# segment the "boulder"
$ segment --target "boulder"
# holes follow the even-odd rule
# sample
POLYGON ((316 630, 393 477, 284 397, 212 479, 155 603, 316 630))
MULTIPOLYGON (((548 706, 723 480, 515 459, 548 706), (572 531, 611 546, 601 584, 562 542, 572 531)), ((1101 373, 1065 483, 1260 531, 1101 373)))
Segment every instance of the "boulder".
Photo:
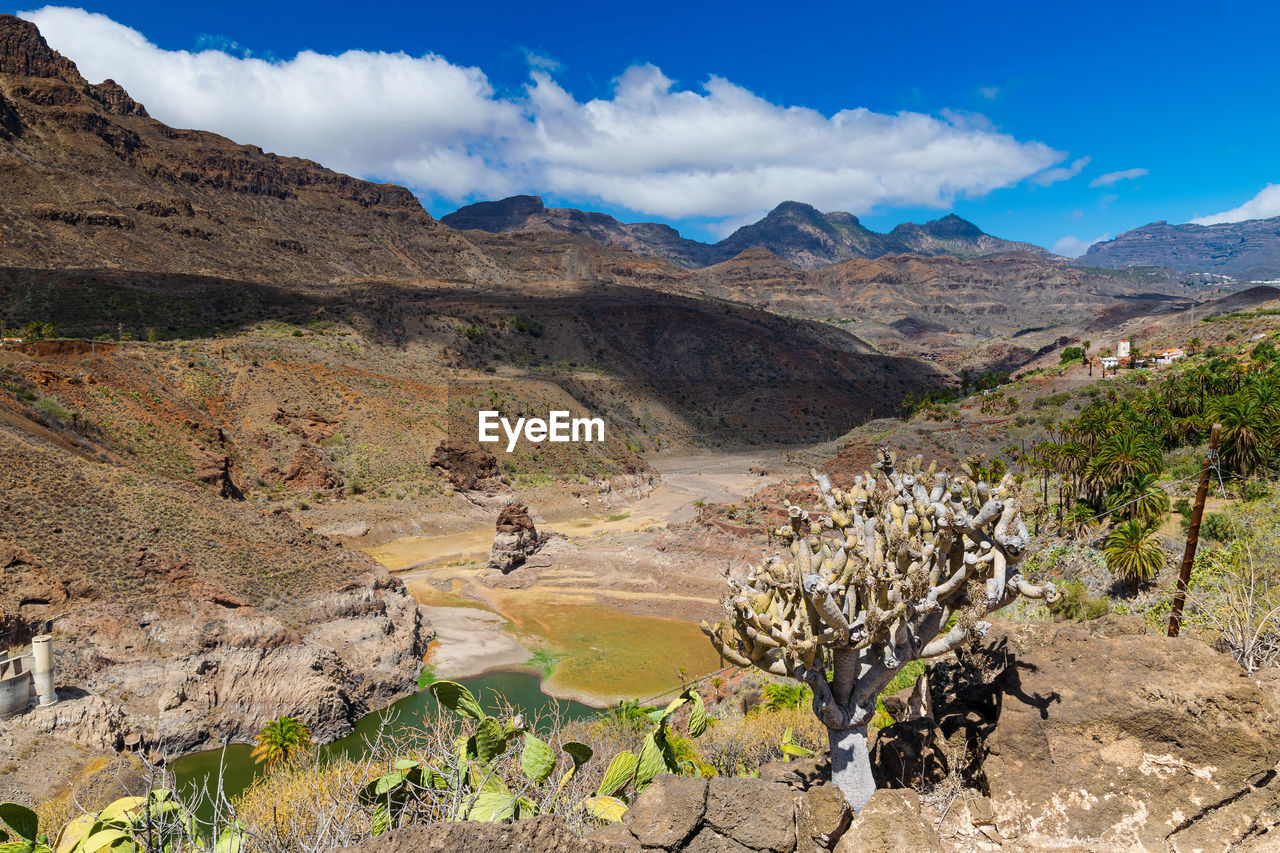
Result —
POLYGON ((1114 620, 1052 626, 1005 625, 997 629, 984 653, 988 660, 1004 660, 1003 672, 992 681, 993 703, 982 703, 993 725, 985 740, 986 757, 982 766, 1000 834, 1034 848, 1064 837, 1095 844, 1105 849, 1222 850, 1266 832, 1280 848, 1280 836, 1271 830, 1280 811, 1280 787, 1275 769, 1280 759, 1280 710, 1264 687, 1228 657, 1197 641, 1143 635, 1138 626, 1114 620))
POLYGON ((942 853, 942 842, 937 830, 920 816, 919 797, 914 791, 879 789, 872 797, 834 847, 835 853, 889 853, 893 851, 910 851, 914 853, 942 853))
POLYGON ((760 766, 758 778, 773 783, 786 785, 798 791, 806 791, 818 785, 827 784, 831 778, 829 756, 825 751, 818 755, 786 761, 775 760, 760 766))
POLYGON ((853 816, 852 811, 843 793, 835 785, 825 784, 811 787, 797 798, 796 829, 798 853, 831 849, 849 828, 853 816))
POLYGON ((709 782, 705 823, 718 833, 754 850, 775 853, 788 853, 795 848, 796 831, 794 810, 789 792, 777 784, 756 778, 715 777, 709 782))
POLYGON ((495 456, 485 451, 453 442, 445 441, 440 443, 433 452, 430 465, 439 470, 454 489, 461 491, 501 489, 503 485, 495 456))
POLYGON ((699 828, 706 810, 708 784, 705 779, 660 775, 652 782, 625 813, 623 823, 645 848, 655 847, 670 850, 680 850, 699 828))

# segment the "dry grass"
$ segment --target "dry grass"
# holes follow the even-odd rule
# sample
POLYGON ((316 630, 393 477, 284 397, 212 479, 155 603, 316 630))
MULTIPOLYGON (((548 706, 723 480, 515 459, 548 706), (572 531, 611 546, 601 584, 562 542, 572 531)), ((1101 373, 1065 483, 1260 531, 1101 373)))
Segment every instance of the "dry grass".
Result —
POLYGON ((780 747, 787 728, 791 728, 793 743, 819 753, 827 747, 827 731, 807 705, 800 708, 772 711, 762 709, 746 715, 729 716, 716 721, 699 740, 694 741, 694 747, 703 760, 722 775, 743 775, 752 773, 762 764, 783 758, 780 747))
POLYGON ((280 768, 258 781, 234 801, 235 815, 264 849, 279 850, 321 849, 317 845, 331 839, 368 836, 373 812, 358 803, 359 792, 369 781, 386 771, 390 765, 382 761, 354 761, 346 758, 325 763, 302 762, 280 768))

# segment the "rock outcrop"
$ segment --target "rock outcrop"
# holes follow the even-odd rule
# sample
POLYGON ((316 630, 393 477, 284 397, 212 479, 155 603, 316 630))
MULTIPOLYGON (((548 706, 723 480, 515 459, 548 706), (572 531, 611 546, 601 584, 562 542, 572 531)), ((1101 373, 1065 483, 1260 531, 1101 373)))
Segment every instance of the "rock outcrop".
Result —
POLYGON ((882 730, 871 747, 880 785, 930 787, 951 774, 990 796, 991 821, 983 835, 1034 850, 1072 844, 1064 849, 1095 850, 1135 849, 1225 851, 1252 838, 1271 836, 1280 817, 1280 787, 1274 784, 1280 756, 1280 705, 1273 685, 1249 677, 1233 660, 1194 640, 1147 636, 1139 618, 1110 616, 1093 622, 1047 626, 1001 623, 984 646, 933 669, 932 696, 936 725, 925 719, 899 723, 882 730))
POLYGON ((461 491, 491 491, 505 488, 494 456, 480 449, 449 441, 442 441, 433 452, 430 464, 440 472, 454 489, 461 491))
POLYGON ((941 837, 935 827, 921 817, 919 796, 914 790, 893 790, 881 789, 874 794, 835 846, 836 853, 862 853, 866 851, 911 851, 915 853, 942 853, 943 849, 941 837))
POLYGON ((64 669, 59 704, 28 713, 19 723, 97 748, 120 748, 128 734, 139 734, 143 748, 175 756, 225 739, 246 743, 268 721, 286 713, 304 720, 321 743, 349 733, 356 720, 412 690, 431 635, 420 608, 398 581, 379 571, 350 584, 347 589, 317 595, 302 604, 299 628, 290 627, 269 611, 226 599, 200 622, 160 618, 157 613, 69 614, 60 621, 59 662, 64 669))
POLYGON ((503 507, 496 522, 495 536, 487 566, 506 574, 518 568, 543 545, 548 541, 549 534, 539 534, 530 515, 527 505, 513 500, 503 507))
POLYGON ((1241 670, 1231 659, 1194 640, 1146 636, 1136 616, 1042 629, 1008 626, 985 655, 1005 657, 1009 663, 994 682, 999 711, 984 743, 986 755, 982 765, 1001 835, 1033 846, 1064 837, 1087 840, 1112 849, 1226 850, 1252 836, 1271 832, 1280 816, 1280 790, 1275 769, 1280 761, 1280 710, 1273 692, 1241 670))

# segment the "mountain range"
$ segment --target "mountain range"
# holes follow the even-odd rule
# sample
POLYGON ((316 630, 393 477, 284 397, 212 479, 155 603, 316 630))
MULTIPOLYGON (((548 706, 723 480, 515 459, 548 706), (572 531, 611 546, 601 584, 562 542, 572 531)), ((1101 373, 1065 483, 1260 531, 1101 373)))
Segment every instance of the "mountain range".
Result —
POLYGON ((1158 266, 1181 272, 1214 273, 1247 280, 1268 280, 1280 278, 1280 217, 1203 226, 1192 223, 1170 225, 1167 221, 1156 222, 1122 233, 1112 240, 1094 243, 1079 261, 1098 267, 1119 268, 1134 266, 1158 266))
POLYGON ((882 235, 863 226, 855 215, 845 212, 822 213, 810 205, 786 200, 757 222, 741 227, 720 242, 706 243, 682 237, 676 229, 660 223, 624 223, 607 214, 568 208, 548 208, 539 196, 524 195, 467 205, 439 219, 451 228, 496 233, 549 231, 585 235, 604 245, 626 249, 640 255, 666 259, 686 268, 701 268, 723 262, 749 249, 760 247, 804 270, 815 269, 855 258, 875 258, 895 253, 973 257, 1021 251, 1045 258, 1052 254, 1032 244, 1005 240, 986 234, 977 226, 954 214, 922 224, 904 223, 882 235))
MULTIPOLYGON (((65 305, 74 316, 75 291, 156 304, 165 287, 183 291, 187 317, 167 308, 140 326, 143 309, 117 318, 142 333, 235 327, 249 318, 245 306, 195 298, 196 276, 216 278, 209 292, 241 292, 245 301, 291 302, 296 294, 226 283, 259 282, 279 288, 350 286, 343 300, 371 299, 369 282, 449 283, 471 288, 519 286, 537 281, 548 295, 563 281, 630 287, 632 300, 652 299, 651 311, 669 320, 680 315, 715 336, 718 315, 729 325, 759 321, 723 315, 760 310, 837 324, 898 355, 927 354, 1012 335, 1033 351, 1104 312, 1125 311, 1147 291, 1163 289, 1160 283, 1080 271, 1038 247, 994 238, 956 215, 876 234, 847 212, 822 213, 809 205, 788 201, 714 245, 686 239, 671 227, 652 223, 627 224, 601 213, 549 208, 535 195, 469 205, 437 222, 406 188, 343 176, 309 160, 279 156, 204 131, 175 129, 159 122, 112 80, 90 85, 70 61, 50 49, 33 24, 0 15, 0 235, 0 264, 15 269, 0 297, 0 323, 34 319, 35 306, 65 305), (170 276, 126 297, 112 284, 52 282, 36 271, 56 269, 170 276), (676 312, 645 291, 732 301, 708 316, 700 306, 676 312)), ((862 359, 875 357, 853 334, 832 345, 829 326, 793 328, 797 344, 833 355, 842 348, 862 359)), ((379 311, 360 311, 379 332, 409 336, 410 317, 378 295, 379 311)), ((661 354, 628 353, 632 376, 657 377, 661 354)), ((466 294, 448 310, 474 325, 481 308, 466 294)), ((534 301, 520 309, 534 317, 554 304, 534 301)), ((933 382, 926 370, 915 381, 933 382)))

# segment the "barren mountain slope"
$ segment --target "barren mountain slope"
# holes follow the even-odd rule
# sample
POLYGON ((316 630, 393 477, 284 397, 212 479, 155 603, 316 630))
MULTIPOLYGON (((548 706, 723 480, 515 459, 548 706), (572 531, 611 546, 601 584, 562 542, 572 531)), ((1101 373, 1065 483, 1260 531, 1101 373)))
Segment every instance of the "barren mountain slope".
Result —
POLYGON ((347 280, 377 277, 494 280, 502 274, 456 232, 435 223, 409 191, 399 186, 374 184, 335 173, 311 161, 277 156, 203 131, 174 129, 154 120, 113 81, 90 86, 70 61, 50 49, 32 23, 0 14, 0 234, 0 263, 17 266, 104 268, 223 275, 245 280, 347 280))
POLYGON ((1064 261, 1016 253, 967 260, 948 256, 888 255, 873 259, 856 259, 818 270, 804 271, 762 249, 752 249, 727 262, 693 272, 684 287, 698 293, 735 299, 777 312, 849 324, 851 330, 888 351, 916 352, 968 346, 996 338, 1018 338, 1033 349, 1057 337, 1074 334, 1108 311, 1120 313, 1117 323, 1132 312, 1148 313, 1164 302, 1186 302, 1180 286, 1169 282, 1158 286, 1168 291, 1165 295, 1144 284, 1076 268, 1064 261))
MULTIPOLYGON (((300 714, 322 738, 347 732, 355 719, 411 689, 430 633, 413 599, 371 559, 308 533, 286 514, 265 513, 256 505, 221 498, 210 489, 122 465, 106 426, 62 420, 56 407, 31 410, 23 392, 34 387, 7 369, 0 397, 0 615, 10 644, 18 644, 46 620, 53 619, 62 702, 24 718, 24 725, 65 735, 98 748, 118 748, 126 734, 140 732, 145 747, 178 752, 226 736, 244 740, 280 713, 300 714), (255 673, 275 672, 275 678, 254 685, 255 673)), ((82 382, 87 393, 101 392, 87 363, 71 371, 49 370, 51 384, 82 382)))

